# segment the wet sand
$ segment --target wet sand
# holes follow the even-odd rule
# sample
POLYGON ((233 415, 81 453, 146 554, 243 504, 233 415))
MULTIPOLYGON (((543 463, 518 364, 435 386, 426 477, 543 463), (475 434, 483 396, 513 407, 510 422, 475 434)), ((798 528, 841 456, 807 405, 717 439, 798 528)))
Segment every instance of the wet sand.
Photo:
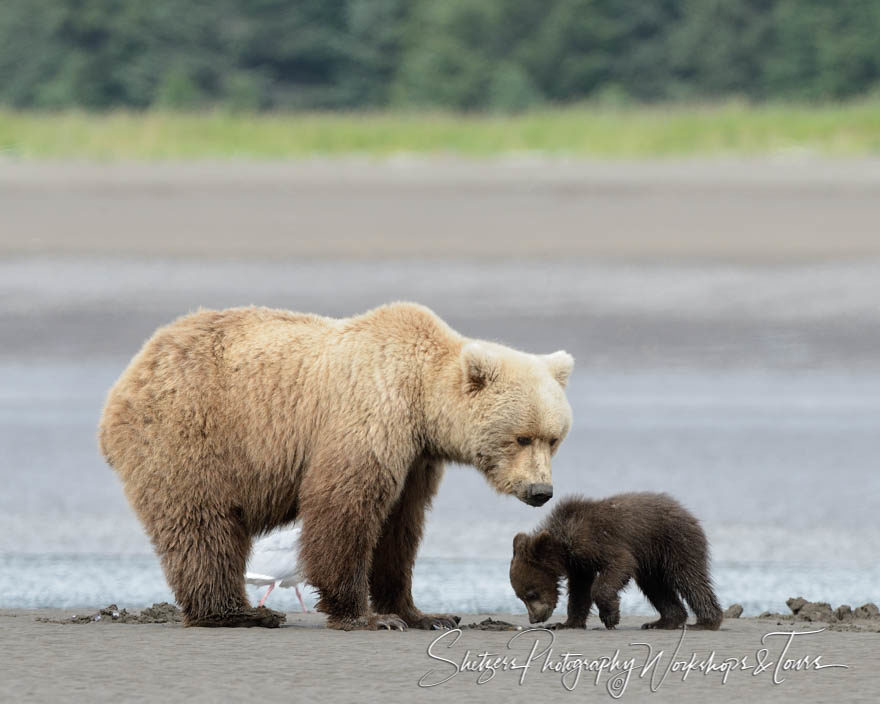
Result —
POLYGON ((562 159, 525 157, 482 161, 437 158, 388 160, 336 159, 290 162, 91 164, 0 161, 0 253, 52 253, 253 257, 353 256, 362 257, 416 256, 452 258, 545 257, 718 257, 762 261, 880 254, 876 208, 880 195, 880 160, 741 160, 580 162, 562 159))
MULTIPOLYGON (((428 656, 428 646, 443 634, 436 632, 341 632, 325 629, 321 615, 288 613, 288 625, 279 629, 185 629, 176 624, 107 624, 65 625, 37 622, 36 616, 68 616, 75 611, 0 611, 0 643, 4 673, 0 681, 0 699, 8 701, 160 701, 367 701, 406 702, 429 697, 460 702, 505 702, 519 696, 549 701, 578 699, 613 701, 607 689, 611 676, 582 670, 579 682, 572 671, 565 677, 566 691, 561 674, 545 668, 545 657, 535 658, 520 684, 521 670, 498 671, 488 683, 476 684, 480 671, 460 671, 440 658, 479 665, 483 652, 516 657, 519 665, 527 661, 535 643, 539 655, 550 643, 547 632, 514 632, 490 632, 464 629, 454 645, 455 632, 442 637, 428 656), (435 683, 450 677, 447 681, 425 690, 417 683, 435 683)), ((732 670, 723 684, 723 673, 692 670, 682 682, 682 671, 663 674, 673 661, 702 661, 713 652, 716 665, 729 658, 747 658, 747 667, 753 667, 765 633, 815 630, 823 626, 812 622, 782 623, 766 619, 727 619, 719 632, 660 632, 639 630, 643 618, 626 617, 617 631, 557 632, 549 663, 558 663, 566 653, 579 654, 589 662, 618 655, 620 663, 633 658, 635 668, 623 692, 623 701, 641 700, 649 694, 652 673, 658 689, 647 700, 659 702, 753 701, 844 702, 873 701, 880 681, 877 669, 880 634, 825 631, 796 637, 784 653, 788 636, 767 637, 766 671, 732 670), (848 668, 805 669, 804 656, 815 664, 844 664, 848 668), (801 670, 776 671, 777 661, 801 662, 801 670), (640 677, 645 662, 662 651, 656 667, 640 677)), ((524 615, 493 615, 528 628, 524 615)), ((463 616, 462 624, 481 621, 485 614, 463 616)))

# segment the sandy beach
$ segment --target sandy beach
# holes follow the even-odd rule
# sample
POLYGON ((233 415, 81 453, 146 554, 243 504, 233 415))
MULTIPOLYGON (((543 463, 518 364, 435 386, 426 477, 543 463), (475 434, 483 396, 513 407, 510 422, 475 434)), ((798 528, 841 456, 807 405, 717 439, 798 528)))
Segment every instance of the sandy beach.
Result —
MULTIPOLYGON (((395 298, 423 301, 461 331, 541 353, 564 347, 578 360, 569 390, 576 423, 553 465, 557 494, 656 490, 672 492, 701 518, 713 547, 714 574, 721 602, 742 601, 747 616, 782 607, 792 593, 836 603, 879 601, 876 561, 880 535, 871 498, 880 490, 875 458, 880 395, 880 235, 880 161, 800 160, 584 163, 523 157, 492 162, 457 160, 331 160, 299 163, 63 164, 0 161, 0 447, 0 593, 0 700, 21 701, 408 701, 423 697, 492 702, 517 698, 610 700, 606 676, 584 673, 571 693, 555 671, 500 671, 484 685, 471 670, 425 690, 417 682, 432 669, 449 675, 452 666, 426 654, 438 632, 344 633, 323 629, 323 617, 290 612, 286 626, 276 631, 184 629, 176 624, 56 624, 35 620, 89 613, 112 598, 128 609, 172 597, 142 531, 95 446, 95 427, 106 390, 153 329, 194 308, 260 304, 343 316, 395 298)), ((491 491, 476 471, 451 466, 435 501, 416 568, 415 599, 425 609, 457 612, 465 625, 491 616, 528 626, 505 579, 512 534, 532 527, 543 513, 491 491)), ((773 670, 714 672, 672 673, 648 701, 875 701, 880 633, 829 631, 797 637, 786 657, 848 667, 792 671, 774 685, 773 670)), ((637 594, 624 595, 622 629, 558 633, 553 652, 637 659, 622 699, 644 700, 650 676, 639 678, 648 642, 664 669, 682 634, 640 631, 647 603, 637 594)), ((822 624, 744 618, 726 621, 719 633, 687 632, 678 656, 750 659, 764 646, 774 660, 785 643, 768 632, 817 630, 822 624)), ((457 644, 439 652, 458 662, 485 652, 526 656, 535 638, 514 633, 464 630, 457 644)), ((274 592, 274 608, 293 610, 292 596, 274 592)))
MULTIPOLYGON (((613 701, 609 689, 628 701, 688 702, 757 700, 811 702, 875 700, 880 633, 816 632, 823 624, 762 619, 726 619, 720 632, 660 632, 639 630, 642 619, 626 616, 617 631, 595 630, 597 621, 586 631, 489 632, 464 628, 461 632, 341 632, 325 629, 321 615, 289 613, 287 625, 279 629, 185 629, 177 624, 107 624, 63 625, 36 621, 36 617, 64 617, 74 612, 53 610, 0 612, 4 672, 0 684, 0 698, 9 701, 204 701, 229 700, 275 702, 304 701, 344 702, 365 701, 406 702, 418 699, 499 702, 537 697, 542 701, 570 700, 613 701), (498 668, 491 680, 483 652, 507 658, 509 665, 529 664, 529 668, 498 668), (716 668, 727 663, 728 671, 695 669, 711 655, 716 668), (616 653, 620 669, 595 672, 604 657, 608 669, 616 653), (568 673, 557 671, 569 652, 568 673), (682 670, 681 662, 690 663, 691 671, 682 670), (645 667, 657 656, 655 668, 645 667)), ((524 615, 493 614, 494 618, 529 627, 524 615)), ((464 614, 461 625, 482 621, 487 614, 464 614)))

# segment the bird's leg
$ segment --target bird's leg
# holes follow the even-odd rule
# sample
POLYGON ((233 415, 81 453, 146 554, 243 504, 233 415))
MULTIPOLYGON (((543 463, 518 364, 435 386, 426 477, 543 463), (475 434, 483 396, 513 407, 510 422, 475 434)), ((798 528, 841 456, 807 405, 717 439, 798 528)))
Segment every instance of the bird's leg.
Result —
POLYGON ((258 604, 258 608, 264 606, 266 600, 275 587, 277 583, 273 583, 269 585, 269 586, 267 591, 263 597, 258 604))
POLYGON ((295 591, 301 605, 302 611, 305 613, 309 613, 304 602, 300 591, 298 585, 295 585, 295 591))

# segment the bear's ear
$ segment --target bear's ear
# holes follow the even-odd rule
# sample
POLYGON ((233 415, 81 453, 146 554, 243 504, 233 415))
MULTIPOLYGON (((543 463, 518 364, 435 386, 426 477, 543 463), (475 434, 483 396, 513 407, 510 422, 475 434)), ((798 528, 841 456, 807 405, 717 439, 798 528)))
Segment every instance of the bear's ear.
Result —
POLYGON ((551 374, 563 388, 566 386, 571 374, 574 363, 573 357, 567 352, 562 350, 543 356, 543 359, 551 374))
POLYGON ((500 362, 490 350, 477 342, 469 342, 463 348, 461 354, 461 362, 465 393, 474 393, 482 389, 497 378, 500 367, 500 362))
POLYGON ((532 546, 532 551, 535 558, 539 560, 546 560, 551 552, 554 545, 553 538, 547 530, 542 530, 534 539, 532 546))
POLYGON ((513 548, 514 554, 523 554, 525 550, 526 545, 528 541, 528 534, 521 532, 514 537, 513 542, 513 548))

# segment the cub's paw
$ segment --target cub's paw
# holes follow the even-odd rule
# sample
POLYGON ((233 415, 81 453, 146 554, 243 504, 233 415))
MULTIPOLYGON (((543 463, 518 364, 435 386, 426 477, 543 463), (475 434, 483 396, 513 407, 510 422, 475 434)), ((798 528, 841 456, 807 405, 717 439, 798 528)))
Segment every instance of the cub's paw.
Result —
POLYGON ((606 629, 613 629, 620 623, 620 615, 619 608, 607 610, 608 611, 600 609, 599 616, 606 629))
POLYGON ((460 617, 452 614, 423 614, 423 613, 406 619, 407 625, 412 628, 427 630, 444 630, 457 628, 460 621, 460 617))
POLYGON ((644 623, 641 627, 643 629, 676 630, 681 628, 684 622, 677 622, 661 618, 656 621, 644 623))
POLYGON ((564 621, 546 625, 545 628, 552 630, 575 629, 585 629, 587 623, 576 623, 568 621, 564 621))
POLYGON ((717 621, 698 621, 692 625, 688 625, 687 628, 691 630, 719 630, 723 621, 720 617, 717 621))

